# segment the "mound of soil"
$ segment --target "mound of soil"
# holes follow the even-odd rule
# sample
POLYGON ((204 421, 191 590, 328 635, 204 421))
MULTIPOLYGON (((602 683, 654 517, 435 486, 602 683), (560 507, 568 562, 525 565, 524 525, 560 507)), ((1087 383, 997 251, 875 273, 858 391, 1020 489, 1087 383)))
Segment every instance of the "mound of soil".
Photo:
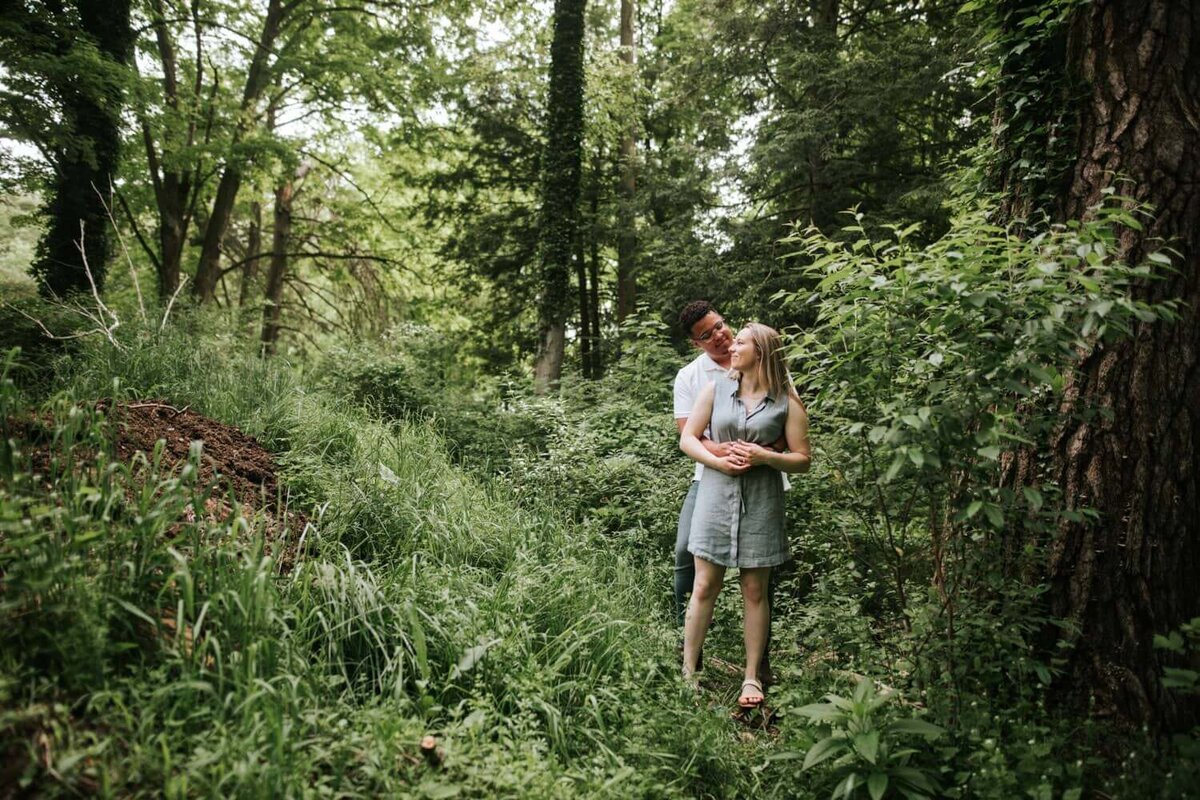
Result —
MULTIPOLYGON (((285 572, 295 563, 296 545, 308 521, 305 514, 287 509, 285 489, 278 482, 274 457, 255 439, 236 428, 201 415, 187 407, 179 408, 162 401, 139 401, 119 404, 108 408, 102 403, 113 425, 115 451, 118 457, 127 461, 140 451, 150 456, 158 440, 164 440, 162 467, 173 472, 187 462, 192 442, 202 442, 199 470, 201 484, 219 483, 222 489, 229 488, 248 513, 265 511, 268 546, 273 542, 283 541, 282 552, 274 553, 285 572)), ((228 512, 226 501, 229 492, 214 492, 204 512, 217 518, 228 512)))

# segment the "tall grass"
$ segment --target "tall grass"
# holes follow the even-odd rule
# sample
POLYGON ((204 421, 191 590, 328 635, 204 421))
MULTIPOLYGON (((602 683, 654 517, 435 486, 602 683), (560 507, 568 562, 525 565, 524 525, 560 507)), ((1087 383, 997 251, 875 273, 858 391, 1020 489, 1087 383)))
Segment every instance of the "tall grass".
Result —
MULTIPOLYGON (((756 776, 742 764, 726 717, 701 708, 680 688, 671 633, 646 617, 657 601, 642 569, 551 512, 519 507, 504 492, 454 466, 437 434, 420 425, 379 423, 325 392, 306 389, 303 376, 252 355, 169 332, 121 350, 88 345, 60 373, 64 391, 46 406, 47 431, 15 437, 16 451, 0 488, 0 746, 19 757, 21 780, 40 794, 91 792, 123 796, 413 796, 417 797, 742 796, 756 791, 756 776), (107 420, 88 400, 113 394, 161 397, 247 428, 277 450, 292 498, 316 520, 305 551, 286 575, 265 551, 263 525, 237 510, 219 519, 194 514, 212 488, 198 484, 194 467, 163 470, 159 452, 127 465, 112 456, 107 420), (440 770, 424 764, 416 747, 421 735, 437 733, 447 757, 440 770), (49 472, 38 477, 34 449, 51 452, 49 472)), ((0 419, 26 418, 29 408, 6 382, 0 419)))

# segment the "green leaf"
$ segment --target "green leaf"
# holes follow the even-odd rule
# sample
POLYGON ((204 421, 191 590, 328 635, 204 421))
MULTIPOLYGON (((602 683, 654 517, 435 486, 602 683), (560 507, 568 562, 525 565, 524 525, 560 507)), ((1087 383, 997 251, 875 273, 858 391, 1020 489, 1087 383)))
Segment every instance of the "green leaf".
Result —
POLYGON ((407 609, 410 627, 410 637, 417 666, 423 678, 428 679, 429 675, 428 653, 424 630, 417 610, 410 604, 407 609))
POLYGON ((853 791, 860 783, 859 775, 855 772, 851 772, 846 777, 835 789, 832 798, 850 798, 853 791))
POLYGON ((871 800, 881 800, 887 790, 888 782, 888 777, 886 773, 880 772, 874 772, 868 777, 867 784, 868 790, 871 800))
POLYGON ((1027 503, 1032 510, 1036 512, 1042 507, 1044 501, 1040 492, 1032 487, 1023 487, 1022 491, 1027 503))
POLYGON ((964 518, 969 520, 978 514, 979 511, 982 510, 984 503, 979 500, 975 500, 969 503, 964 513, 964 518))
POLYGON ((1044 664, 1039 663, 1035 663, 1034 668, 1040 682, 1045 686, 1049 686, 1051 682, 1052 678, 1050 671, 1044 664))
POLYGON ((855 736, 854 741, 855 748, 862 757, 872 764, 876 764, 879 746, 879 730, 873 730, 855 736))
POLYGON ((984 511, 987 518, 992 527, 999 529, 1003 527, 1004 521, 1004 517, 1000 507, 991 503, 985 504, 984 511))
POLYGON ((799 714, 815 721, 828 724, 840 722, 846 719, 847 715, 836 707, 827 703, 819 703, 815 704, 810 704, 797 709, 795 713, 799 714))
POLYGON ((907 782, 915 788, 931 794, 936 790, 930 779, 924 773, 917 769, 912 767, 896 767, 892 769, 893 775, 900 780, 907 782))
POLYGON ((998 460, 1001 451, 998 446, 992 445, 986 447, 982 447, 977 450, 978 455, 989 460, 995 461, 998 460))
POLYGON ((1184 643, 1182 636, 1177 631, 1173 631, 1166 637, 1157 634, 1153 638, 1153 646, 1156 648, 1169 650, 1173 652, 1179 653, 1183 651, 1184 643))
POLYGON ((487 651, 501 640, 494 639, 469 648, 465 651, 458 663, 453 669, 449 677, 453 680, 472 670, 487 651))
POLYGON ((849 749, 844 740, 831 736, 820 741, 811 747, 806 754, 802 769, 807 770, 849 749))
POLYGON ((913 734, 924 736, 931 740, 938 738, 946 732, 944 728, 920 719, 911 718, 894 721, 889 726, 889 731, 895 733, 913 734))

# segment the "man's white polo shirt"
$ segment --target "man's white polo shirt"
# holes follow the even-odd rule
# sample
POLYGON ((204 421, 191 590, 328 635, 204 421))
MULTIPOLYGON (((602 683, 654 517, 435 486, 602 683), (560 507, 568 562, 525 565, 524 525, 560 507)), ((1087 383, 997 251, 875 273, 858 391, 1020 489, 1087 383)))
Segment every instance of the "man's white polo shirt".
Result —
MULTIPOLYGON (((674 415, 676 419, 685 419, 689 417, 700 393, 708 384, 714 382, 716 378, 726 373, 728 369, 717 364, 704 352, 677 372, 674 384, 674 415)), ((695 466, 694 480, 700 480, 704 467, 698 461, 695 466)), ((704 434, 707 438, 710 434, 707 427, 704 434)))

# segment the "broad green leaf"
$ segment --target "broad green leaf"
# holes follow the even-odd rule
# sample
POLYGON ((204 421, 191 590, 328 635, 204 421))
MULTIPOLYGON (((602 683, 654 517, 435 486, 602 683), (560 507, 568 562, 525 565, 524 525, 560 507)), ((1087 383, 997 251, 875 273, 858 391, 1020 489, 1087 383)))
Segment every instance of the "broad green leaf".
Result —
POLYGON ((888 777, 886 773, 880 772, 874 772, 868 777, 867 784, 868 792, 872 800, 881 800, 887 790, 888 782, 888 777))
POLYGON ((994 445, 982 447, 977 450, 977 454, 982 457, 993 461, 998 460, 1001 451, 999 447, 994 445))
POLYGON ((911 718, 894 721, 889 726, 889 732, 912 734, 924 736, 930 739, 935 739, 946 733, 944 728, 920 719, 911 718))
POLYGON ((848 750, 848 746, 845 741, 832 736, 819 741, 807 751, 802 769, 807 770, 832 757, 848 750))
POLYGON ((861 756, 871 763, 875 765, 879 747, 879 734, 878 729, 855 735, 854 742, 855 748, 861 756))
POLYGON ((984 513, 992 527, 999 529, 1003 527, 1004 521, 1004 517, 1002 511, 999 506, 988 502, 984 507, 984 513))

